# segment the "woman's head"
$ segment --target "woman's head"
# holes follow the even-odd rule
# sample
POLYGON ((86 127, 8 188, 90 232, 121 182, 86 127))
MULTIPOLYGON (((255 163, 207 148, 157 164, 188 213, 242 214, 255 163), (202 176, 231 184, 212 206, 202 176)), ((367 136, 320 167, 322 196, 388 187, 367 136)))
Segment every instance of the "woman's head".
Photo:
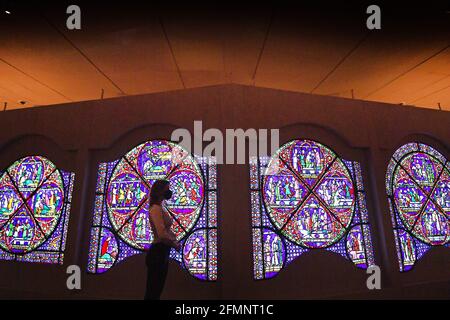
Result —
POLYGON ((153 184, 151 189, 150 196, 150 205, 155 204, 161 204, 162 201, 168 199, 172 196, 172 192, 169 190, 170 184, 168 180, 156 180, 153 184))

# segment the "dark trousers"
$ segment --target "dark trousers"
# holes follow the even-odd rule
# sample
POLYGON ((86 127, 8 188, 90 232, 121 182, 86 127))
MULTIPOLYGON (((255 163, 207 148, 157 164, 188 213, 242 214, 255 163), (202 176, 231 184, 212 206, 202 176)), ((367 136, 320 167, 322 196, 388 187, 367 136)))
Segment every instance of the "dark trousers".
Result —
POLYGON ((147 300, 159 300, 164 287, 165 281, 167 276, 168 268, 168 263, 170 250, 170 246, 163 243, 157 243, 152 245, 147 253, 146 257, 147 273, 147 282, 146 291, 144 299, 147 300))

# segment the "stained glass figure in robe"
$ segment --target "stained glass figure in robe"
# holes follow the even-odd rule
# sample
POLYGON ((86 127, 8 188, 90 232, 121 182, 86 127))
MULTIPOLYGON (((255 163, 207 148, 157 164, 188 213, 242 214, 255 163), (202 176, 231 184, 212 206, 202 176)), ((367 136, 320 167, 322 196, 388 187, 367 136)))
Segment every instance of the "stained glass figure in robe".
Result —
POLYGON ((91 230, 91 241, 88 270, 92 273, 103 273, 130 256, 141 253, 149 249, 154 239, 149 219, 148 206, 148 195, 154 181, 161 179, 169 179, 173 197, 165 202, 166 209, 175 221, 171 228, 183 246, 181 251, 171 250, 171 257, 195 277, 202 280, 215 281, 217 274, 217 192, 216 164, 213 158, 194 157, 177 144, 163 140, 152 140, 135 147, 119 160, 100 164, 98 176, 93 226, 91 230))
POLYGON ((44 157, 36 156, 28 156, 17 161, 1 173, 0 184, 0 259, 31 262, 54 263, 63 264, 65 244, 70 211, 70 205, 73 187, 74 174, 57 169, 53 163, 44 157))
POLYGON ((400 271, 409 271, 417 261, 433 246, 449 246, 450 238, 450 224, 449 220, 450 210, 450 166, 448 160, 440 153, 430 146, 420 143, 409 143, 400 147, 394 154, 388 166, 386 181, 386 187, 393 225, 400 268, 400 271))
POLYGON ((250 166, 250 186, 252 210, 254 279, 271 278, 297 257, 310 250, 322 249, 338 253, 362 269, 374 264, 365 196, 359 162, 342 160, 333 151, 321 144, 311 140, 294 140, 284 145, 270 158, 266 157, 252 158, 250 166))

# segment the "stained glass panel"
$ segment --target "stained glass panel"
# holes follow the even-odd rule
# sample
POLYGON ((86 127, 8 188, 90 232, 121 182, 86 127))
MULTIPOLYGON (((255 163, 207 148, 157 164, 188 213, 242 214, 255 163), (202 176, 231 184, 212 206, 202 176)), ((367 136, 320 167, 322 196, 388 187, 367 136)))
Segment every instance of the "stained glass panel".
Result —
POLYGON ((93 223, 91 231, 91 241, 89 255, 88 271, 92 273, 104 273, 118 263, 133 255, 142 253, 149 249, 153 239, 148 210, 148 197, 152 184, 159 179, 169 179, 173 197, 165 203, 165 207, 174 220, 172 230, 182 244, 181 252, 171 249, 170 257, 176 261, 193 276, 201 280, 214 281, 217 277, 217 179, 215 158, 194 157, 177 144, 163 140, 152 140, 135 147, 119 160, 99 165, 93 223))
POLYGON ((57 169, 53 163, 44 157, 36 156, 28 156, 17 161, 1 174, 0 183, 0 259, 32 262, 55 263, 63 264, 64 251, 70 212, 71 195, 73 188, 74 174, 57 169))
POLYGON ((250 162, 251 221, 253 228, 253 258, 255 279, 266 279, 274 277, 287 265, 295 259, 309 250, 324 249, 338 254, 351 261, 359 268, 366 268, 374 263, 369 225, 365 201, 365 195, 359 163, 341 159, 331 150, 322 144, 309 140, 295 140, 285 144, 271 157, 253 157, 250 162))
POLYGON ((449 246, 450 238, 450 185, 448 161, 445 157, 433 148, 427 145, 419 143, 408 143, 396 150, 389 164, 386 179, 386 185, 398 255, 400 271, 409 271, 419 259, 433 246, 449 246))

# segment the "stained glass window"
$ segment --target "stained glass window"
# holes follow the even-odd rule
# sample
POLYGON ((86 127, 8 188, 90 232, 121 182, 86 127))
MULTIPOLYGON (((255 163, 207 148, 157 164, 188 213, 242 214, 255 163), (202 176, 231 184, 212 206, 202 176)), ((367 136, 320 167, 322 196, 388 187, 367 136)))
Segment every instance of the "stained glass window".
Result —
POLYGON ((36 156, 29 156, 15 162, 1 174, 0 183, 0 260, 10 260, 62 264, 64 256, 65 244, 69 218, 71 198, 73 188, 74 174, 57 169, 53 163, 44 157, 36 156))
POLYGON ((251 158, 250 169, 251 216, 253 243, 254 279, 265 279, 274 277, 287 265, 295 259, 310 250, 322 249, 336 253, 351 261, 358 267, 364 269, 374 264, 367 209, 360 165, 356 162, 341 159, 331 150, 322 144, 309 140, 294 140, 285 144, 271 157, 251 158))
POLYGON ((169 179, 173 197, 165 202, 166 209, 174 220, 172 230, 182 244, 181 253, 171 248, 170 257, 197 279, 213 281, 217 278, 217 188, 216 164, 214 158, 198 157, 191 155, 179 145, 165 140, 152 140, 139 145, 118 160, 99 164, 94 214, 89 255, 88 271, 92 273, 103 273, 130 256, 142 253, 150 248, 153 238, 148 213, 148 195, 154 181, 161 179, 169 179))
POLYGON ((449 247, 450 237, 450 163, 443 155, 428 145, 417 143, 408 143, 399 148, 394 154, 389 163, 386 178, 386 187, 393 225, 400 270, 405 271, 411 270, 417 260, 421 258, 432 246, 445 246, 449 247))

